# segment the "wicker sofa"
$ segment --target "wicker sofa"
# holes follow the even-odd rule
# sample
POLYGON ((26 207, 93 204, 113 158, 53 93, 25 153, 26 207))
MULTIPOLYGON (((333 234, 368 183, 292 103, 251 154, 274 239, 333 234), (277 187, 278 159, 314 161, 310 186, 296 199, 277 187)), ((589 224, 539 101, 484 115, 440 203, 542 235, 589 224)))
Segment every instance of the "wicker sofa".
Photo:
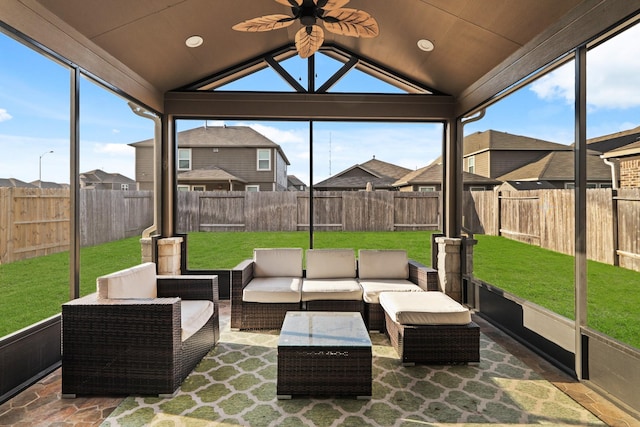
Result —
POLYGON ((98 278, 96 293, 65 303, 62 307, 62 393, 65 398, 79 395, 172 395, 201 359, 217 342, 219 337, 218 282, 217 276, 157 276, 155 263, 146 263, 98 278))
POLYGON ((254 258, 243 261, 231 271, 231 327, 237 329, 280 329, 287 311, 305 310, 328 311, 360 311, 370 330, 384 330, 384 313, 377 300, 379 293, 385 291, 434 290, 438 288, 436 271, 408 258, 404 250, 359 250, 360 259, 356 262, 354 250, 350 249, 309 249, 306 254, 306 270, 302 269, 303 253, 301 248, 282 248, 278 249, 254 249, 254 258), (364 273, 365 277, 359 277, 358 273, 364 273), (364 262, 359 271, 356 267, 364 262))

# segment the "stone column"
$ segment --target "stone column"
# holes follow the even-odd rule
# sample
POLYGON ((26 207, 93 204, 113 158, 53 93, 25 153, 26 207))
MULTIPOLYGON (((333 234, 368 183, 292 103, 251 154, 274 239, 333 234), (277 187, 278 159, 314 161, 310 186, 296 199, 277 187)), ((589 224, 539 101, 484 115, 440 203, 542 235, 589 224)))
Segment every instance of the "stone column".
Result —
POLYGON ((140 239, 141 249, 141 263, 150 262, 154 262, 153 257, 153 253, 152 249, 153 239, 149 237, 140 239))
POLYGON ((158 239, 157 243, 158 263, 158 275, 177 275, 181 274, 181 245, 183 241, 183 237, 172 237, 170 238, 166 238, 158 239))
POLYGON ((458 238, 440 237, 436 237, 435 241, 438 246, 438 254, 437 263, 438 279, 440 290, 458 302, 462 302, 462 286, 461 263, 461 249, 462 239, 458 238))

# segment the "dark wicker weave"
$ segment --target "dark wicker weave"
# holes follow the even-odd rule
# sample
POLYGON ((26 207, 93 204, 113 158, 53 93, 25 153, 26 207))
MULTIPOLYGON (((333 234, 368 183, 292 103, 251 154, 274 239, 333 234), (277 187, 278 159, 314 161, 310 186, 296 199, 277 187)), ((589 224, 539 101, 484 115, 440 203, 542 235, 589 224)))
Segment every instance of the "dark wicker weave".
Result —
MULTIPOLYGON (((419 286, 426 291, 434 291, 438 290, 438 283, 437 270, 426 266, 413 260, 409 260, 409 280, 413 283, 419 286)), ((380 304, 374 303, 365 303, 365 321, 369 330, 376 331, 384 331, 385 327, 385 314, 380 304)))
POLYGON ((63 346, 62 369, 62 394, 69 397, 77 395, 172 395, 186 377, 203 357, 216 343, 219 335, 218 292, 217 276, 185 276, 182 280, 174 276, 166 279, 158 277, 158 291, 161 296, 174 292, 175 297, 137 300, 99 300, 95 293, 62 305, 62 326, 63 346), (214 314, 206 325, 184 342, 181 341, 180 309, 181 301, 179 297, 186 299, 211 299, 214 303, 214 314))
POLYGON ((308 311, 322 311, 345 312, 358 312, 364 317, 364 304, 362 300, 314 300, 310 301, 307 301, 303 303, 308 311))
POLYGON ((257 329, 280 329, 287 311, 297 311, 301 310, 301 303, 267 303, 245 302, 242 299, 244 287, 250 282, 253 277, 253 260, 249 259, 242 262, 231 271, 231 328, 244 330, 257 329))
POLYGON ((306 314, 290 314, 283 326, 278 344, 277 375, 277 398, 289 398, 296 395, 356 396, 360 398, 370 398, 372 394, 372 351, 371 342, 363 320, 354 313, 309 312, 305 319, 306 314), (313 325, 308 330, 306 325, 313 325), (325 331, 321 325, 326 325, 325 331))
POLYGON ((391 319, 389 315, 385 312, 386 329, 393 346, 404 364, 420 363, 425 364, 452 364, 476 362, 480 362, 480 354, 479 347, 480 335, 479 326, 473 322, 466 325, 401 325, 391 319))
POLYGON ((305 396, 311 395, 348 396, 370 397, 372 393, 372 352, 370 348, 339 346, 341 347, 282 347, 278 346, 277 378, 277 395, 281 397, 298 395, 305 396))

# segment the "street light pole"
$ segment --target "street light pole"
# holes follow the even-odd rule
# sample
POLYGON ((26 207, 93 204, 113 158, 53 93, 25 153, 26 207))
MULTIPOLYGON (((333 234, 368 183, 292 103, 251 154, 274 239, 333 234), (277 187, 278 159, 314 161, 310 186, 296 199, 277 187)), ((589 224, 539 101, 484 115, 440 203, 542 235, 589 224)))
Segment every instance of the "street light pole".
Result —
POLYGON ((55 152, 52 150, 45 152, 41 155, 39 157, 39 187, 41 187, 42 179, 41 171, 42 157, 43 157, 47 154, 55 152))

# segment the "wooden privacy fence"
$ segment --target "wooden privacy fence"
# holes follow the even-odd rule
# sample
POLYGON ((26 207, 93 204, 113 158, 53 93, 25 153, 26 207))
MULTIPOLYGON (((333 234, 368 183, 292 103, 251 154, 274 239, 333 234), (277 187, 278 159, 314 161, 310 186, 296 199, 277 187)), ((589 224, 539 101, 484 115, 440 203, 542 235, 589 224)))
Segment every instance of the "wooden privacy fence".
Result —
MULTIPOLYGON (((70 229, 70 189, 8 188, 0 188, 0 264, 61 252, 69 249, 70 229)), ((90 246, 141 234, 144 229, 153 223, 153 196, 151 191, 127 191, 81 190, 79 203, 80 207, 80 224, 81 246, 90 246)))
MULTIPOLYGON (((475 233, 493 235, 499 235, 570 255, 574 253, 575 215, 574 190, 536 190, 513 192, 477 192, 465 193, 464 204, 464 227, 475 233)), ((592 260, 640 271, 640 189, 587 189, 587 257, 592 260)))
MULTIPOLYGON (((309 229, 309 218, 310 201, 308 192, 178 192, 178 231, 184 233, 196 231, 301 231, 309 229)), ((313 220, 314 230, 325 231, 384 231, 407 230, 437 230, 440 226, 440 192, 429 192, 342 192, 314 192, 313 205, 313 220)))

